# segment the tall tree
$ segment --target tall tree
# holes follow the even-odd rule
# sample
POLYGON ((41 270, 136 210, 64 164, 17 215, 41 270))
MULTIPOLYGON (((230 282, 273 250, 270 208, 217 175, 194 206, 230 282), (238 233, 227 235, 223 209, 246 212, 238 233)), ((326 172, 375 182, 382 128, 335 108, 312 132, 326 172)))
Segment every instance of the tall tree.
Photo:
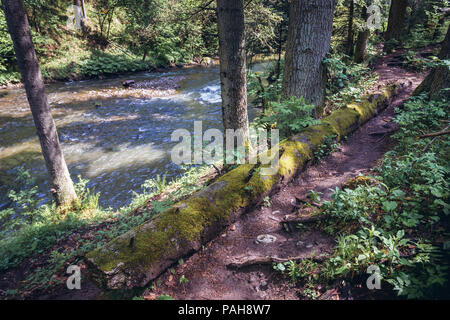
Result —
POLYGON ((80 16, 75 19, 80 19, 80 26, 83 33, 87 32, 86 31, 85 17, 84 2, 82 4, 81 0, 74 0, 73 3, 76 8, 78 8, 75 10, 79 10, 75 13, 80 16))
POLYGON ((244 28, 244 7, 243 0, 217 0, 217 14, 219 38, 220 74, 223 122, 224 129, 241 129, 244 143, 248 140, 249 131, 247 107, 246 70, 245 35, 244 28))
MULTIPOLYGON (((441 90, 450 88, 450 69, 447 64, 443 64, 436 67, 432 69, 428 75, 421 84, 417 87, 413 93, 413 95, 417 95, 423 92, 428 92, 431 99, 435 98, 441 94, 441 90)), ((450 27, 449 25, 446 36, 442 44, 440 52, 438 56, 441 60, 446 60, 450 59, 450 27)), ((450 98, 450 94, 448 90, 444 94, 448 100, 450 98)))
MULTIPOLYGON (((361 63, 365 60, 367 52, 367 46, 370 33, 370 31, 365 23, 363 25, 363 29, 359 31, 358 32, 354 56, 354 61, 357 63, 361 63)), ((368 17, 367 11, 367 7, 364 5, 362 9, 361 17, 364 22, 366 22, 368 17)))
POLYGON ((87 19, 87 14, 84 0, 81 0, 81 3, 82 11, 84 19, 87 19))
POLYGON ((386 41, 393 39, 400 41, 403 30, 406 12, 408 5, 408 0, 392 0, 389 12, 388 25, 387 30, 384 37, 386 41))
POLYGON ((320 112, 325 100, 326 71, 322 61, 330 48, 333 16, 336 0, 291 0, 290 5, 289 24, 287 45, 285 59, 285 65, 283 83, 283 96, 286 98, 290 96, 294 96, 298 97, 303 96, 307 102, 314 104, 320 110, 316 110, 316 117, 320 112))
POLYGON ((39 65, 32 40, 29 24, 22 0, 2 0, 2 7, 6 17, 9 32, 11 36, 16 54, 18 64, 22 77, 33 118, 37 131, 46 165, 52 181, 54 190, 52 190, 58 204, 68 204, 77 198, 72 181, 61 150, 55 124, 51 114, 39 65))

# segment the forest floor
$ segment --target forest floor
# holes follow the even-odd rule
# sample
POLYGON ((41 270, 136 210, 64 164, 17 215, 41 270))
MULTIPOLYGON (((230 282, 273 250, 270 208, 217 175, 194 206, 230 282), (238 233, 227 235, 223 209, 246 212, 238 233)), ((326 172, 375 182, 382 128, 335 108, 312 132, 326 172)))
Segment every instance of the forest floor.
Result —
MULTIPOLYGON (((285 215, 291 214, 299 211, 299 199, 303 199, 310 190, 322 193, 321 198, 328 201, 333 189, 340 186, 350 178, 360 175, 371 175, 371 171, 393 144, 388 134, 380 135, 370 133, 391 131, 396 128, 393 119, 396 109, 405 101, 425 77, 426 73, 415 73, 401 68, 400 53, 398 51, 377 60, 373 70, 379 74, 378 88, 394 82, 404 83, 404 89, 391 99, 387 108, 356 131, 332 153, 324 158, 317 164, 311 166, 288 184, 270 195, 270 207, 264 206, 253 208, 225 230, 222 234, 180 265, 169 270, 157 279, 152 289, 147 289, 143 295, 143 299, 153 299, 161 295, 169 295, 175 299, 299 299, 302 288, 296 285, 273 269, 272 263, 264 264, 253 263, 239 269, 231 268, 230 264, 237 262, 263 260, 267 257, 286 259, 306 258, 332 252, 335 243, 333 238, 319 230, 311 229, 301 232, 287 232, 281 223, 285 215), (261 235, 270 235, 276 238, 273 243, 259 243, 255 240, 261 235), (183 275, 188 281, 179 281, 183 275)), ((322 293, 320 299, 367 299, 376 298, 373 292, 365 288, 365 280, 360 285, 343 287, 337 282, 335 288, 322 293)), ((377 297, 386 297, 386 292, 376 292, 377 297)))
MULTIPOLYGON (((374 136, 370 133, 390 131, 396 127, 393 121, 395 109, 408 99, 414 88, 420 84, 427 74, 408 71, 401 66, 401 50, 377 59, 372 70, 380 75, 375 89, 383 87, 391 83, 405 83, 402 91, 392 98, 387 108, 356 131, 332 153, 300 174, 288 184, 270 194, 270 207, 264 206, 252 208, 219 236, 181 264, 168 270, 155 280, 150 287, 138 296, 145 299, 154 299, 161 295, 169 295, 175 299, 299 299, 302 289, 273 269, 272 264, 255 264, 237 269, 230 268, 229 264, 248 259, 263 259, 268 256, 282 259, 297 258, 305 258, 331 252, 335 243, 333 238, 318 230, 310 229, 300 232, 286 232, 281 223, 285 215, 299 212, 299 199, 304 199, 306 194, 311 190, 322 193, 321 197, 324 201, 330 199, 331 190, 341 186, 347 180, 360 174, 369 175, 376 164, 393 145, 388 134, 374 136), (261 235, 270 235, 276 238, 276 242, 256 244, 256 238, 261 235)), ((87 279, 87 269, 82 264, 82 290, 68 290, 64 283, 52 288, 20 293, 21 299, 98 299, 101 291, 87 279)), ((323 292, 319 298, 328 299, 371 299, 375 295, 362 284, 352 287, 336 285, 336 288, 323 292)), ((25 270, 36 267, 36 263, 23 262, 20 267, 0 273, 0 289, 17 288, 24 279, 25 270)), ((77 244, 68 242, 68 247, 77 244)), ((378 296, 385 293, 377 292, 378 296)), ((60 278, 66 278, 61 273, 60 278)))

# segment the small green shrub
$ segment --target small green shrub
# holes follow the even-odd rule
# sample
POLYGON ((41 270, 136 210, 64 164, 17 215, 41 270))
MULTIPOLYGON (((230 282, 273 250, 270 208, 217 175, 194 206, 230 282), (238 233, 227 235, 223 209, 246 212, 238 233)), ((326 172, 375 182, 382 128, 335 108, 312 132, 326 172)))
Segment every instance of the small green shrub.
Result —
POLYGON ((314 119, 313 114, 315 109, 314 105, 307 104, 303 98, 291 97, 280 102, 273 102, 270 110, 267 110, 266 114, 261 117, 257 120, 258 124, 265 127, 275 127, 280 130, 280 137, 287 137, 302 130, 303 129, 309 126, 314 125, 319 123, 319 121, 314 119))

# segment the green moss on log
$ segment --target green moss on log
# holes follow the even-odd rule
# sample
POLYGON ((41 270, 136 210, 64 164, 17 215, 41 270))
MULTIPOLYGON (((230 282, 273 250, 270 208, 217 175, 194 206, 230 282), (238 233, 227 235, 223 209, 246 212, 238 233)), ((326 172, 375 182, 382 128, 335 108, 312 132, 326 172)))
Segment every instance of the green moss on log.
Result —
POLYGON ((258 165, 244 164, 232 170, 201 191, 182 201, 145 223, 115 239, 103 247, 88 253, 86 257, 92 275, 101 285, 110 289, 128 288, 143 286, 156 277, 180 258, 200 249, 202 245, 211 240, 242 213, 244 209, 259 201, 281 182, 286 183, 296 174, 304 169, 309 160, 313 157, 313 152, 322 145, 327 137, 336 136, 341 139, 369 119, 385 106, 395 88, 389 88, 382 93, 373 95, 363 99, 360 103, 356 103, 335 111, 323 120, 321 124, 306 129, 301 133, 281 142, 279 146, 280 151, 279 166, 276 174, 268 176, 261 175, 258 165))

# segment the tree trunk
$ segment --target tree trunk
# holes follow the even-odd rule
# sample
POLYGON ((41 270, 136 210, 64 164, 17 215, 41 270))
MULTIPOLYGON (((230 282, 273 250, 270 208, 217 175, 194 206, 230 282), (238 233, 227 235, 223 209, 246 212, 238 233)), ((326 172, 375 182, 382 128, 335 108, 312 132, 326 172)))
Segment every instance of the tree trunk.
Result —
POLYGON ((450 25, 447 31, 446 36, 443 42, 442 43, 440 52, 438 56, 441 60, 445 60, 450 58, 450 25))
POLYGON ((277 53, 278 56, 277 61, 275 75, 274 80, 278 80, 280 78, 281 70, 281 62, 282 54, 283 38, 282 40, 283 32, 283 25, 284 24, 280 23, 279 30, 279 35, 277 53))
MULTIPOLYGON (((444 65, 443 66, 439 66, 431 70, 429 74, 419 86, 414 90, 413 95, 418 95, 424 92, 428 92, 430 99, 435 99, 441 94, 441 90, 450 87, 450 71, 448 66, 444 65)), ((441 60, 450 59, 450 27, 449 27, 445 38, 442 44, 440 52, 438 56, 441 60)), ((450 94, 448 90, 443 94, 448 101, 450 98, 450 94)))
POLYGON ((386 41, 393 39, 400 41, 403 30, 406 12, 408 4, 408 0, 392 0, 389 13, 388 24, 387 30, 385 36, 386 41))
MULTIPOLYGON (((361 63, 365 60, 367 51, 367 46, 370 33, 370 31, 365 25, 364 29, 359 31, 357 36, 355 52, 354 57, 354 61, 357 63, 361 63)), ((367 13, 367 7, 363 6, 362 13, 361 17, 363 21, 367 21, 368 16, 367 13)))
POLYGON ((242 129, 244 143, 248 140, 248 134, 249 126, 248 122, 247 105, 246 72, 246 61, 244 29, 244 13, 243 0, 217 0, 217 12, 219 39, 220 73, 223 121, 224 129, 242 129))
POLYGON ((317 107, 316 116, 321 114, 325 99, 326 71, 322 61, 330 48, 333 16, 336 0, 292 0, 290 6, 290 15, 283 82, 283 97, 288 98, 289 96, 304 97, 307 102, 313 104, 317 107))
POLYGON ((142 61, 145 61, 147 57, 149 50, 148 46, 146 46, 144 50, 144 52, 143 56, 142 61))
POLYGON ((58 204, 70 204, 76 197, 74 187, 61 150, 55 124, 51 114, 39 65, 32 40, 28 21, 23 4, 21 0, 2 0, 2 5, 6 18, 9 31, 13 42, 19 68, 24 83, 28 101, 30 106, 46 165, 50 175, 53 184, 54 190, 52 190, 58 204))
POLYGON ((353 30, 354 10, 354 0, 350 0, 349 7, 349 17, 348 24, 346 50, 346 54, 351 57, 353 55, 354 49, 354 35, 353 30))
POLYGON ((87 15, 86 11, 85 4, 84 0, 81 0, 81 5, 84 19, 88 20, 87 19, 87 15))

